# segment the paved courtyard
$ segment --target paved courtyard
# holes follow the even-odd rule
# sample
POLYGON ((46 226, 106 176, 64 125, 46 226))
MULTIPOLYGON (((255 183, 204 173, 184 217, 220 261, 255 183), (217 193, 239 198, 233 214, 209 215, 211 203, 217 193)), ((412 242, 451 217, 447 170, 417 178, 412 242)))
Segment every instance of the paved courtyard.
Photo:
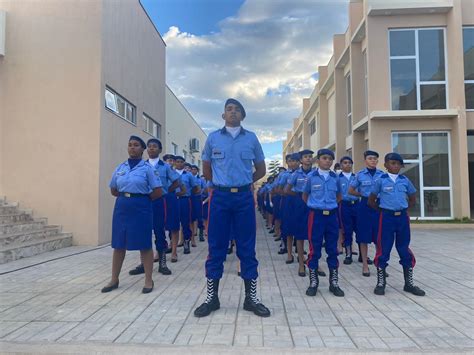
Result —
POLYGON ((110 247, 94 248, 74 247, 14 262, 0 266, 0 349, 6 351, 51 352, 80 352, 175 353, 192 352, 220 353, 258 351, 273 354, 288 351, 306 353, 318 351, 333 352, 401 351, 406 352, 474 352, 474 230, 415 230, 412 239, 412 248, 418 261, 415 271, 415 280, 427 293, 427 297, 417 297, 403 292, 403 276, 396 254, 392 254, 386 296, 382 297, 372 294, 376 280, 374 267, 370 278, 361 277, 361 264, 356 262, 348 266, 341 264, 340 285, 347 296, 338 299, 329 293, 327 277, 322 280, 316 298, 304 296, 308 280, 297 276, 297 264, 285 265, 285 256, 277 255, 278 245, 263 227, 263 220, 258 219, 259 295, 272 312, 271 318, 261 319, 242 309, 244 294, 243 281, 237 276, 235 253, 228 257, 220 290, 221 309, 208 318, 194 318, 192 311, 205 299, 204 263, 207 253, 206 243, 201 243, 187 256, 180 254, 178 263, 169 265, 173 272, 172 276, 154 275, 155 289, 151 294, 140 294, 144 279, 140 276, 129 276, 127 271, 138 262, 138 252, 127 253, 119 289, 104 295, 99 290, 109 281, 112 251, 110 247))

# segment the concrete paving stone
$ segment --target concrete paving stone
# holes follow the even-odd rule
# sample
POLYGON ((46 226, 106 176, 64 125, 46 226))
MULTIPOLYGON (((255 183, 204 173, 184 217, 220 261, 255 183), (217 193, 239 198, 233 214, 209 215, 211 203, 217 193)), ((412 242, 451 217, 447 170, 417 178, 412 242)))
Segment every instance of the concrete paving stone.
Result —
POLYGON ((0 338, 3 338, 9 334, 24 326, 28 324, 28 322, 10 322, 6 321, 0 323, 0 338))

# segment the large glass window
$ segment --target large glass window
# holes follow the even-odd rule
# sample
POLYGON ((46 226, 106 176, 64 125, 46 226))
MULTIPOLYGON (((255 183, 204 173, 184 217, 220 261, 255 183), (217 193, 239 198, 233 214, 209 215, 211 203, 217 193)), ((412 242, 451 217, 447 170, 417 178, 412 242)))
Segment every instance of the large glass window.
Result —
POLYGON ((314 118, 309 124, 310 134, 311 135, 313 135, 316 131, 316 122, 314 118))
POLYGON ((417 202, 415 206, 410 209, 410 216, 425 219, 441 219, 452 218, 451 203, 451 193, 452 195, 450 172, 450 140, 448 132, 396 132, 392 134, 392 142, 393 150, 401 154, 405 161, 405 165, 401 172, 409 178, 417 189, 417 202))
POLYGON ((144 127, 144 131, 156 138, 161 138, 161 125, 144 113, 143 115, 144 127))
POLYGON ((412 110, 443 109, 447 108, 445 62, 445 36, 444 29, 405 29, 401 30, 391 30, 389 34, 390 48, 390 65, 392 110, 412 110))
POLYGON ((136 124, 136 109, 134 105, 129 102, 124 98, 107 87, 105 90, 105 105, 107 109, 108 109, 120 117, 132 123, 132 124, 136 124))
POLYGON ((466 108, 470 110, 474 110, 474 27, 464 27, 463 30, 463 40, 464 62, 464 72, 465 86, 466 108))

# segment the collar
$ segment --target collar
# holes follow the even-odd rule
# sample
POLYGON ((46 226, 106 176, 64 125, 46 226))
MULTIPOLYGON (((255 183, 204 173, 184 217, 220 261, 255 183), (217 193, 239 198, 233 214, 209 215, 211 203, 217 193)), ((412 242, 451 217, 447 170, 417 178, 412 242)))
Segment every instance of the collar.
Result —
POLYGON ((308 174, 312 171, 314 170, 311 168, 310 168, 308 172, 305 172, 303 168, 301 167, 297 170, 300 172, 304 174, 308 174))
MULTIPOLYGON (((322 176, 319 173, 319 168, 317 168, 313 170, 313 174, 317 176, 322 176)), ((333 177, 337 177, 337 176, 333 171, 329 170, 329 176, 333 177)))
MULTIPOLYGON (((345 176, 343 172, 342 171, 339 175, 339 177, 345 177, 345 176)), ((354 176, 356 175, 352 172, 351 173, 351 177, 354 176)))
MULTIPOLYGON (((246 131, 242 126, 241 127, 240 125, 241 129, 238 135, 245 135, 246 131)), ((220 133, 223 134, 224 134, 228 133, 225 126, 224 127, 220 129, 220 133)))
MULTIPOLYGON (((383 173, 383 175, 381 175, 381 178, 389 178, 389 177, 388 173, 383 173)), ((401 179, 406 179, 406 177, 404 175, 400 174, 398 174, 398 178, 401 179)))
MULTIPOLYGON (((138 167, 145 164, 146 160, 145 162, 143 159, 134 167, 138 167)), ((127 161, 124 162, 125 165, 129 166, 129 163, 127 158, 127 161)))

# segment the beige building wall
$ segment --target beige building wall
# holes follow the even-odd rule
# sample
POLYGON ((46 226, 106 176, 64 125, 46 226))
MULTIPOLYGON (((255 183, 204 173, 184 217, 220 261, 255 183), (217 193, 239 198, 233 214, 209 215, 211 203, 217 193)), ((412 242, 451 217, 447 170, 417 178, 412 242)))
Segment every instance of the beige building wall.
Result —
POLYGON ((167 126, 165 153, 175 154, 173 144, 177 145, 177 155, 183 156, 183 149, 187 154, 187 162, 197 165, 202 169, 201 153, 207 138, 206 134, 179 100, 168 86, 166 86, 166 128, 167 126), (199 141, 199 151, 195 152, 191 152, 190 145, 190 140, 196 137, 199 141))
POLYGON ((59 0, 32 1, 26 0, 18 1, 0 0, 0 9, 7 12, 7 45, 5 57, 0 58, 0 194, 13 201, 19 201, 22 207, 31 208, 37 216, 46 216, 51 224, 63 225, 65 230, 73 233, 73 244, 96 245, 109 242, 111 237, 111 218, 114 200, 110 194, 108 185, 112 172, 119 163, 127 159, 127 140, 132 133, 146 140, 152 136, 145 132, 142 116, 144 112, 161 124, 163 133, 166 128, 165 115, 165 45, 138 0, 63 1, 59 0), (136 107, 136 125, 131 124, 105 108, 104 98, 106 84, 136 107))
MULTIPOLYGON (((436 0, 424 2, 417 2, 405 0, 351 0, 349 7, 349 27, 345 35, 335 35, 333 41, 334 54, 327 66, 319 67, 320 78, 311 97, 311 102, 316 103, 320 116, 320 122, 316 133, 310 137, 312 151, 326 146, 335 149, 338 158, 344 154, 351 153, 354 159, 356 171, 363 167, 362 153, 369 148, 379 151, 383 155, 392 150, 392 132, 420 132, 439 131, 448 132, 450 136, 450 174, 452 193, 452 216, 459 218, 470 215, 468 159, 467 132, 474 129, 474 111, 466 111, 464 89, 463 52, 463 41, 462 28, 467 25, 474 26, 474 2, 469 0, 436 0), (391 105, 391 89, 389 45, 389 30, 400 28, 425 28, 434 27, 445 28, 445 41, 447 88, 447 108, 438 110, 421 110, 393 111, 391 105), (347 126, 347 91, 344 79, 350 73, 351 79, 352 129, 348 133, 347 126), (328 99, 334 86, 335 91, 336 109, 336 132, 335 147, 331 141, 333 114, 328 99), (318 100, 313 99, 314 94, 318 96, 318 100)), ((288 151, 295 134, 294 130, 289 132, 283 147, 284 152, 288 151)), ((380 168, 384 164, 380 159, 380 168)))

